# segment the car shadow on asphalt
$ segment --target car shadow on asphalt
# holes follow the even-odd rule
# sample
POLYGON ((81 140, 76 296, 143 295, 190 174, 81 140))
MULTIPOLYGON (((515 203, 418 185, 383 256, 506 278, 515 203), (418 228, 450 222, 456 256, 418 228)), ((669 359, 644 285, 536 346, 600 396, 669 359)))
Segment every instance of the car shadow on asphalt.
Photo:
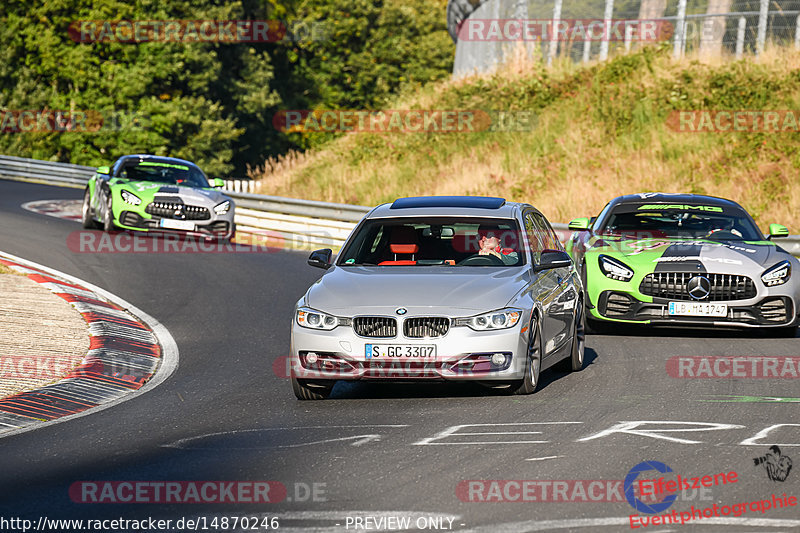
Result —
POLYGON ((711 327, 707 328, 697 327, 658 327, 629 324, 614 324, 613 330, 610 329, 595 333, 587 334, 593 337, 619 337, 623 336, 640 337, 656 337, 673 338, 677 337, 690 338, 760 339, 767 338, 793 338, 780 335, 776 335, 774 330, 768 328, 760 329, 755 328, 741 329, 721 327, 711 327))
MULTIPOLYGON (((506 392, 496 391, 472 382, 437 381, 429 382, 424 381, 408 382, 376 381, 362 381, 358 382, 338 381, 333 390, 330 399, 344 400, 389 399, 452 398, 508 397, 525 398, 525 396, 514 396, 506 392)), ((539 384, 535 393, 529 397, 534 397, 552 383, 569 376, 574 373, 564 371, 556 365, 541 373, 539 384)), ((586 347, 584 358, 584 370, 599 357, 594 349, 586 347)))

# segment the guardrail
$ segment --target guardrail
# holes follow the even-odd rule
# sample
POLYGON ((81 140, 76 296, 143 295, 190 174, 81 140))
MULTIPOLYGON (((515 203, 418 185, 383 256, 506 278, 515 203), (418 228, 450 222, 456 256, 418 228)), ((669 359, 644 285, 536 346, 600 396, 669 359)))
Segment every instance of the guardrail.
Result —
MULTIPOLYGON (((251 244, 265 241, 269 246, 279 242, 279 247, 293 249, 306 249, 326 247, 340 248, 355 225, 371 209, 368 207, 261 195, 231 191, 226 189, 250 190, 250 185, 241 185, 247 180, 227 180, 225 193, 234 199, 236 204, 235 221, 237 225, 237 235, 251 237, 240 239, 251 244)), ((0 178, 75 188, 84 188, 96 169, 92 167, 8 156, 0 156, 0 178)))
MULTIPOLYGON (((367 207, 227 191, 225 193, 235 200, 237 233, 251 235, 257 238, 267 237, 268 241, 280 241, 283 248, 296 249, 307 249, 322 247, 340 248, 357 222, 372 208, 367 207)), ((92 167, 0 155, 0 178, 76 188, 83 188, 96 169, 92 167)), ((800 236, 793 235, 776 241, 790 253, 800 257, 800 236)), ((555 223, 553 226, 560 239, 565 240, 571 234, 566 224, 555 223)))

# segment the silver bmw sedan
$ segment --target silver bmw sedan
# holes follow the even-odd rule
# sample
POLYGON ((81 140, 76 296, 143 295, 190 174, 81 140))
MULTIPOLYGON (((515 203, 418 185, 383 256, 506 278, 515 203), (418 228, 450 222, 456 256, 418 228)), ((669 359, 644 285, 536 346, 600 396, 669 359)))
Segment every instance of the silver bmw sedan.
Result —
POLYGON ((499 392, 526 394, 536 391, 540 373, 559 362, 565 370, 579 371, 584 365, 584 322, 581 281, 573 264, 546 218, 532 205, 508 202, 499 197, 407 197, 374 208, 357 225, 333 262, 331 249, 313 251, 307 263, 327 271, 298 301, 292 321, 291 344, 292 382, 295 395, 301 400, 327 399, 337 380, 431 381, 472 380, 499 392))

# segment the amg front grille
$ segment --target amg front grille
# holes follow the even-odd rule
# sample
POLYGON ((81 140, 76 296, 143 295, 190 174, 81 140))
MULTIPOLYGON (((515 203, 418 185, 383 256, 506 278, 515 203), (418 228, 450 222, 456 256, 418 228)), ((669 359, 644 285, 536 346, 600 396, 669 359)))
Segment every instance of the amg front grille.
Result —
POLYGON ((209 210, 204 207, 187 205, 182 203, 170 202, 152 202, 145 207, 145 212, 151 215, 163 218, 183 220, 208 220, 211 218, 209 210))
POLYGON ((675 272, 657 272, 646 275, 640 285, 639 290, 643 295, 674 300, 695 301, 688 292, 687 285, 690 280, 696 276, 706 277, 710 282, 710 291, 708 297, 702 300, 709 301, 719 301, 742 300, 756 297, 756 288, 754 282, 749 277, 740 275, 675 272))
POLYGON ((449 331, 449 319, 442 317, 417 317, 406 319, 403 326, 404 335, 409 338, 422 338, 426 337, 430 338, 443 336, 449 331))
POLYGON ((353 319, 353 327, 357 335, 364 337, 379 338, 389 338, 397 336, 397 324, 395 319, 390 317, 357 317, 353 319))

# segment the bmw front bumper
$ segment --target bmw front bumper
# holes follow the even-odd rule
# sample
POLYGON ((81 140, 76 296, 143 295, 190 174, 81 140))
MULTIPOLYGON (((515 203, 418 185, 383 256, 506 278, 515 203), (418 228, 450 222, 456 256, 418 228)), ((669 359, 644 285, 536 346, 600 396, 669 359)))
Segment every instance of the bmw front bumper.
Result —
POLYGON ((329 332, 301 327, 293 320, 291 339, 291 366, 294 377, 304 379, 347 380, 445 380, 508 381, 520 379, 524 376, 528 336, 527 321, 521 320, 515 327, 494 331, 475 331, 466 326, 450 327, 445 336, 434 338, 406 338, 401 331, 393 338, 368 338, 357 335, 352 326, 338 326, 329 332), (436 355, 433 360, 403 359, 389 357, 367 358, 367 345, 434 346, 436 355), (494 364, 491 357, 503 353, 503 364, 494 364))

